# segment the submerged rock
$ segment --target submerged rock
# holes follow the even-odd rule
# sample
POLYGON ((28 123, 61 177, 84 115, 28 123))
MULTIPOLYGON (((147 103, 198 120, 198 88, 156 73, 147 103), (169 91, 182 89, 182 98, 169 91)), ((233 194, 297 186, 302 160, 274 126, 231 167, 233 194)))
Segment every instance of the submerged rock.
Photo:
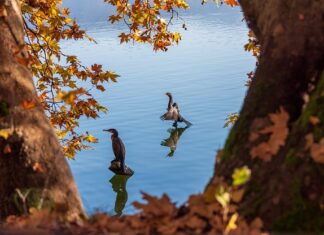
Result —
POLYGON ((120 162, 118 161, 113 160, 112 162, 111 160, 111 165, 107 168, 116 174, 121 175, 128 175, 130 176, 134 174, 134 171, 126 165, 125 166, 125 172, 123 173, 122 171, 120 162))

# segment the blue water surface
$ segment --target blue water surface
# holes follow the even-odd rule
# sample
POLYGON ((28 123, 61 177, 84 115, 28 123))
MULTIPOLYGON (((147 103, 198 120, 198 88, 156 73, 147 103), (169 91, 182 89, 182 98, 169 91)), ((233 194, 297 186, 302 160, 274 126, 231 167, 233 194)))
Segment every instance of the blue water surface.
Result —
MULTIPOLYGON (((89 65, 93 63, 103 64, 104 68, 115 71, 121 76, 118 83, 109 83, 104 93, 98 92, 94 95, 110 111, 96 120, 82 119, 80 128, 82 132, 87 130, 99 139, 99 143, 94 145, 94 150, 83 151, 77 154, 76 159, 69 161, 85 207, 90 214, 97 210, 113 213, 134 213, 132 202, 141 200, 141 190, 157 196, 167 193, 178 205, 184 202, 190 194, 202 192, 213 172, 216 150, 222 147, 229 129, 223 128, 225 118, 230 113, 239 111, 246 91, 245 82, 247 78, 246 74, 254 68, 255 60, 251 55, 244 51, 243 46, 247 41, 247 30, 240 11, 236 9, 223 11, 221 7, 212 12, 201 14, 196 12, 183 14, 188 30, 181 30, 183 40, 178 46, 172 47, 166 52, 153 52, 149 45, 120 44, 118 36, 126 27, 122 25, 111 25, 107 22, 94 22, 81 24, 99 44, 91 44, 86 41, 64 42, 63 50, 66 54, 77 54, 83 63, 89 65), (107 128, 117 128, 126 147, 126 164, 134 170, 135 174, 128 179, 112 177, 115 175, 106 168, 114 157, 112 151, 109 133, 101 131, 107 128), (183 116, 194 124, 190 128, 175 130, 170 122, 163 122, 158 118, 166 111, 167 97, 163 94, 168 91, 172 92, 175 100, 179 105, 183 116), (176 137, 177 147, 173 146, 173 156, 168 158, 171 148, 161 145, 162 141, 170 137, 170 132, 173 133, 171 143, 176 137)), ((177 29, 181 22, 173 26, 177 29)), ((180 124, 180 128, 185 126, 180 124)))

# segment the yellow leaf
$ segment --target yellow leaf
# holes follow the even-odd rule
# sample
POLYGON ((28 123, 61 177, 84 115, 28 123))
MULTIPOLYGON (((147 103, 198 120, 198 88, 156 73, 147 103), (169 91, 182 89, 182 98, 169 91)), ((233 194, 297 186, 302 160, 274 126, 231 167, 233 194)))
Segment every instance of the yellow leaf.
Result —
POLYGON ((235 230, 237 227, 236 222, 238 218, 238 213, 236 213, 232 215, 225 229, 224 234, 227 235, 231 230, 235 230))
POLYGON ((224 187, 221 184, 216 190, 215 197, 216 199, 222 206, 224 208, 228 207, 228 205, 230 201, 230 195, 229 193, 225 191, 224 187))
POLYGON ((0 132, 0 137, 5 138, 3 139, 7 139, 12 133, 12 130, 8 128, 9 129, 1 129, 0 132))
POLYGON ((251 175, 251 171, 247 166, 243 166, 243 167, 235 169, 232 175, 233 183, 234 186, 238 186, 244 184, 249 180, 251 175))
POLYGON ((92 135, 88 135, 87 138, 88 141, 92 143, 96 143, 99 141, 92 135))

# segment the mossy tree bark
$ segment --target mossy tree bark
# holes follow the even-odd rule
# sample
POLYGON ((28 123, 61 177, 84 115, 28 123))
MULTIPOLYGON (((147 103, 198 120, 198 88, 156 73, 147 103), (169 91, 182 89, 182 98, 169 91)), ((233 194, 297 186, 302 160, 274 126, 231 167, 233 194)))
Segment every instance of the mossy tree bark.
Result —
POLYGON ((0 217, 3 218, 11 214, 26 213, 31 206, 40 208, 49 207, 57 212, 61 212, 71 216, 77 216, 85 213, 71 172, 52 127, 47 118, 37 97, 31 74, 28 68, 28 56, 24 49, 24 39, 22 19, 18 0, 0 0, 0 217))
POLYGON ((261 217, 267 229, 312 230, 324 227, 323 219, 324 191, 324 172, 323 155, 313 152, 310 144, 316 146, 319 152, 324 150, 324 77, 323 73, 324 69, 324 0, 309 1, 291 0, 284 1, 278 0, 261 1, 257 0, 241 0, 240 2, 248 25, 255 33, 261 45, 261 53, 259 63, 255 73, 255 79, 249 89, 238 119, 229 135, 221 155, 216 164, 214 175, 206 189, 211 191, 222 177, 228 184, 232 184, 232 174, 234 169, 247 165, 252 171, 251 180, 247 183, 244 198, 239 204, 241 214, 248 218, 261 217), (287 125, 289 131, 284 143, 276 153, 271 155, 270 161, 265 161, 259 158, 252 158, 251 151, 256 145, 269 140, 269 135, 252 142, 251 133, 264 128, 272 124, 268 114, 273 114, 283 109, 290 116, 287 125), (314 153, 319 158, 314 161, 314 153))

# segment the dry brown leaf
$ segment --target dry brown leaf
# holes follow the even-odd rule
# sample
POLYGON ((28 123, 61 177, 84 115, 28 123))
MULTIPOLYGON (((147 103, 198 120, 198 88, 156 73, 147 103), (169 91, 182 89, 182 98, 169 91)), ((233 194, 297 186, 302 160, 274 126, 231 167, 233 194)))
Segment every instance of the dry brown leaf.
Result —
POLYGON ((254 229, 262 229, 263 225, 263 224, 262 220, 258 217, 256 218, 251 222, 250 227, 254 229))
MULTIPOLYGON (((265 161, 270 161, 273 155, 277 154, 280 148, 280 147, 284 145, 289 131, 287 124, 289 119, 289 114, 281 107, 279 111, 280 112, 269 114, 272 125, 269 126, 259 131, 255 134, 264 134, 262 135, 270 134, 269 141, 261 143, 255 147, 250 150, 250 154, 253 159, 257 157, 265 161)), ((251 140, 251 134, 250 137, 251 140)))
POLYGON ((35 162, 32 168, 33 168, 33 170, 40 173, 44 173, 45 171, 44 167, 38 162, 35 162))
POLYGON ((172 215, 176 212, 176 208, 174 204, 170 201, 169 197, 165 194, 163 194, 161 198, 158 198, 142 192, 143 198, 145 200, 149 203, 143 204, 138 202, 134 202, 133 204, 135 208, 142 210, 142 212, 148 215, 157 216, 163 216, 172 215))
POLYGON ((200 229, 205 227, 206 226, 206 222, 205 221, 201 219, 196 216, 190 216, 187 220, 185 224, 188 228, 193 229, 200 229))
POLYGON ((258 146, 253 148, 250 150, 250 154, 252 157, 253 158, 258 157, 266 162, 271 160, 270 146, 269 145, 267 142, 265 142, 258 145, 258 146))
POLYGON ((259 133, 255 132, 251 132, 249 137, 249 141, 252 142, 253 142, 259 138, 259 133))
POLYGON ((315 143, 313 144, 310 149, 311 156, 315 162, 319 163, 324 164, 324 136, 317 145, 317 143, 315 143))
POLYGON ((244 195, 245 191, 245 190, 243 187, 242 189, 236 190, 231 193, 231 199, 235 202, 237 203, 241 201, 244 195))
POLYGON ((9 144, 6 144, 4 147, 3 152, 4 154, 8 154, 12 152, 12 150, 9 144))
POLYGON ((179 221, 177 220, 172 219, 174 218, 170 218, 170 221, 167 223, 163 224, 159 224, 158 228, 158 232, 161 234, 167 235, 171 235, 175 234, 178 229, 179 225, 179 221))
POLYGON ((316 116, 312 116, 309 118, 309 122, 313 125, 315 126, 316 125, 320 123, 320 119, 316 116))
POLYGON ((309 148, 311 156, 314 161, 318 163, 324 164, 324 137, 321 139, 319 143, 315 143, 313 134, 310 133, 305 136, 306 142, 305 149, 308 150, 309 148))

